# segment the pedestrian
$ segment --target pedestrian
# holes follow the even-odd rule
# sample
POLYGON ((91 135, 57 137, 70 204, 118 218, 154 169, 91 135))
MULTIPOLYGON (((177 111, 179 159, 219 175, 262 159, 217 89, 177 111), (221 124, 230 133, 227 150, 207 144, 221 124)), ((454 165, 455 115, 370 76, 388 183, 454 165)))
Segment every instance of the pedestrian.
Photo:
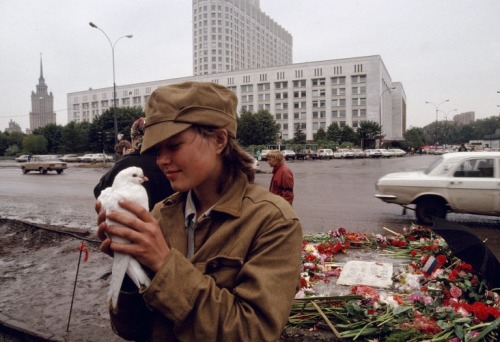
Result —
POLYGON ((156 163, 156 155, 152 154, 140 154, 144 131, 144 125, 145 121, 142 116, 133 123, 131 130, 131 150, 126 150, 124 155, 102 176, 99 182, 94 188, 94 195, 97 200, 102 190, 112 185, 115 177, 122 170, 129 167, 134 166, 140 167, 145 175, 149 180, 143 184, 148 194, 149 206, 149 210, 153 209, 154 205, 169 196, 174 192, 168 180, 163 172, 156 163))
POLYGON ((128 200, 120 205, 137 216, 133 218, 119 212, 108 213, 109 220, 115 221, 118 225, 106 226, 104 212, 100 212, 100 202, 96 203, 99 224, 98 235, 101 241, 100 250, 110 254, 114 251, 132 255, 151 272, 152 285, 139 291, 125 281, 118 302, 117 311, 109 311, 114 332, 127 339, 162 341, 277 341, 287 321, 299 281, 302 232, 299 220, 294 210, 281 198, 254 184, 253 160, 236 142, 236 115, 237 97, 228 88, 212 83, 185 82, 158 88, 150 96, 146 105, 146 123, 141 153, 156 153, 158 164, 167 176, 176 193, 157 205, 150 213, 128 200), (130 244, 113 243, 106 233, 129 238, 130 244))
POLYGON ((459 152, 463 152, 468 151, 464 143, 462 143, 459 148, 458 150, 459 152))
POLYGON ((294 195, 293 191, 294 185, 294 178, 293 173, 290 168, 286 165, 284 155, 278 150, 274 150, 268 153, 267 159, 268 163, 273 169, 273 175, 270 184, 269 191, 284 198, 292 205, 293 203, 294 195))
POLYGON ((114 148, 116 156, 117 154, 118 158, 120 158, 125 154, 129 153, 133 151, 131 142, 125 139, 122 139, 116 144, 114 148))

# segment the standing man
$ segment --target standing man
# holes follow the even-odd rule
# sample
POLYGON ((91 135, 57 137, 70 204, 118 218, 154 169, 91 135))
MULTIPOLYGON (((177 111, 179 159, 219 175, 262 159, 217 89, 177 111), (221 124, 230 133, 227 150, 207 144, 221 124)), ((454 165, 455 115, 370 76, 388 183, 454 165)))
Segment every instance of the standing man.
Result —
POLYGON ((284 198, 292 205, 294 197, 293 189, 294 185, 294 178, 293 173, 289 167, 285 164, 285 160, 283 154, 278 150, 274 150, 268 153, 267 159, 268 163, 273 169, 273 174, 270 185, 269 191, 284 198))

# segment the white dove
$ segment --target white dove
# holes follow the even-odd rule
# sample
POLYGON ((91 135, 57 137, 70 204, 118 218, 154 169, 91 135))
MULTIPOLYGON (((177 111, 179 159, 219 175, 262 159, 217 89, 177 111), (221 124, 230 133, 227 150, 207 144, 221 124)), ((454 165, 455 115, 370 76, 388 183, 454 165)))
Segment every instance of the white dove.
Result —
MULTIPOLYGON (((111 187, 104 189, 98 198, 102 205, 102 209, 108 214, 112 211, 118 211, 134 215, 119 206, 117 202, 121 199, 131 200, 148 210, 148 195, 142 183, 148 180, 144 175, 142 169, 138 167, 129 167, 119 172, 116 176, 111 187)), ((151 281, 139 262, 132 256, 125 254, 114 252, 111 282, 108 294, 108 303, 111 299, 112 309, 116 308, 119 294, 126 272, 138 288, 150 286, 151 281)), ((128 240, 117 236, 111 236, 112 241, 122 243, 130 243, 128 240)), ((106 218, 106 222, 108 226, 116 223, 106 218)))

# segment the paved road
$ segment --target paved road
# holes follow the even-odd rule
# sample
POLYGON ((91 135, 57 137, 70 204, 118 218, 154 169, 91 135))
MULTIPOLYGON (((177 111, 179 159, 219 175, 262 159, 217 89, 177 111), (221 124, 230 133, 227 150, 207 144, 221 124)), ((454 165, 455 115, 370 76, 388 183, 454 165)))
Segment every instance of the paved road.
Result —
MULTIPOLYGON (((402 215, 402 208, 397 205, 384 203, 374 197, 376 180, 383 175, 390 172, 416 170, 424 170, 437 156, 419 156, 385 159, 293 161, 288 162, 295 175, 295 197, 294 206, 301 220, 305 233, 325 232, 340 227, 344 227, 349 230, 363 232, 386 233, 382 227, 386 227, 400 232, 404 226, 410 226, 415 220, 413 211, 407 211, 406 215, 402 215)), ((75 164, 69 164, 69 168, 61 176, 54 173, 43 175, 33 173, 24 176, 15 162, 1 161, 0 166, 0 217, 19 219, 30 222, 86 229, 93 228, 95 222, 93 188, 101 176, 107 170, 98 168, 82 168, 75 164)), ((482 216, 450 214, 447 219, 473 228, 482 238, 489 238, 488 243, 500 258, 500 218, 482 216)), ((261 162, 262 173, 257 175, 256 182, 267 188, 271 178, 271 169, 266 162, 261 162)))

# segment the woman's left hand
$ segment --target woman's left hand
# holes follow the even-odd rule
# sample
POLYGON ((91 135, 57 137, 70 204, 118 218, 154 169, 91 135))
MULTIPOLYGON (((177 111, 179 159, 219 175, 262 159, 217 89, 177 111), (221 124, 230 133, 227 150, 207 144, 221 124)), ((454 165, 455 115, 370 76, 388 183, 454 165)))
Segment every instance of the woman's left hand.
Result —
POLYGON ((162 234, 158 221, 144 208, 132 201, 124 200, 120 200, 119 205, 137 216, 136 217, 116 211, 110 213, 106 217, 120 225, 107 225, 103 228, 105 233, 122 237, 130 241, 130 245, 111 241, 109 247, 112 251, 131 255, 135 257, 140 263, 156 273, 161 267, 169 255, 170 250, 162 234))

